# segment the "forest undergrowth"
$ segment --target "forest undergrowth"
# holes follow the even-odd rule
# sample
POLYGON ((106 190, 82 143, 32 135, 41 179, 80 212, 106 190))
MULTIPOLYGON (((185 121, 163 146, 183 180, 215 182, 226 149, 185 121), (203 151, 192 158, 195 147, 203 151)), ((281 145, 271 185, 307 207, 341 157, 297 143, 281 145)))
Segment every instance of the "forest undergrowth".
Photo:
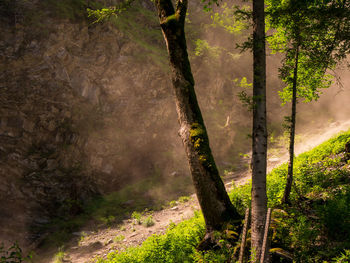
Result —
MULTIPOLYGON (((291 195, 291 205, 281 205, 287 171, 287 163, 274 169, 267 177, 268 206, 273 208, 270 232, 272 262, 291 262, 292 257, 294 262, 350 262, 350 156, 346 149, 346 144, 350 143, 350 130, 323 143, 317 147, 298 156, 295 161, 295 183, 291 195)), ((240 244, 231 244, 230 239, 235 233, 230 227, 221 233, 217 233, 219 247, 212 251, 200 252, 195 249, 205 232, 204 219, 198 211, 193 218, 182 222, 177 225, 171 223, 165 235, 152 235, 141 246, 127 248, 123 251, 118 251, 111 253, 105 258, 96 259, 98 263, 151 262, 234 262, 240 244)), ((244 185, 234 187, 230 194, 231 199, 242 215, 250 203, 251 181, 244 185)))

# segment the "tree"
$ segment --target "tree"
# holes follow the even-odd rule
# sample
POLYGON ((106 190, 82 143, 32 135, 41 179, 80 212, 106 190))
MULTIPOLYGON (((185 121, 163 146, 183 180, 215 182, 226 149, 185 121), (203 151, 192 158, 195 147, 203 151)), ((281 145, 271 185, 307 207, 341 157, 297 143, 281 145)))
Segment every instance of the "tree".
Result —
POLYGON ((253 0, 253 122, 252 145, 252 184, 251 203, 252 209, 251 230, 252 260, 254 257, 254 262, 260 262, 260 258, 264 232, 265 221, 267 209, 266 182, 267 138, 266 115, 266 61, 265 38, 265 25, 264 0, 253 0))
MULTIPOLYGON (((154 0, 162 32, 166 43, 172 74, 172 84, 175 94, 176 107, 178 115, 178 121, 180 125, 179 134, 184 145, 196 193, 206 224, 206 234, 198 249, 206 249, 211 247, 215 242, 213 233, 217 230, 220 231, 229 223, 241 223, 241 216, 231 202, 221 179, 209 145, 209 139, 196 96, 194 85, 195 85, 188 56, 185 33, 185 21, 188 3, 188 0, 177 0, 174 8, 171 0, 154 0)), ((130 7, 134 0, 127 0, 115 7, 95 10, 88 9, 88 15, 97 18, 96 22, 102 21, 114 16, 118 17, 125 10, 130 7)))
POLYGON ((240 220, 240 216, 235 208, 230 201, 220 176, 210 149, 208 136, 197 100, 194 85, 194 81, 188 57, 184 27, 188 1, 186 0, 177 0, 175 9, 171 0, 156 0, 155 3, 157 9, 161 27, 169 55, 170 65, 172 72, 172 84, 175 92, 176 106, 180 127, 179 134, 184 145, 188 160, 192 177, 199 203, 203 213, 206 225, 207 234, 205 239, 211 240, 211 233, 215 230, 221 230, 225 223, 234 220, 240 220))
POLYGON ((287 179, 284 194, 282 199, 282 203, 290 203, 289 198, 293 181, 294 142, 295 138, 297 99, 302 98, 307 102, 313 100, 318 100, 321 88, 328 88, 331 84, 331 76, 326 73, 328 69, 333 68, 336 64, 336 59, 333 53, 342 42, 340 36, 341 23, 346 16, 342 18, 339 15, 339 8, 344 8, 345 1, 328 3, 315 1, 314 2, 297 0, 287 1, 270 1, 267 10, 269 22, 276 31, 270 41, 272 50, 286 53, 280 71, 280 75, 282 79, 287 85, 285 89, 280 94, 284 104, 285 102, 292 101, 291 115, 286 118, 289 135, 289 155, 287 179))

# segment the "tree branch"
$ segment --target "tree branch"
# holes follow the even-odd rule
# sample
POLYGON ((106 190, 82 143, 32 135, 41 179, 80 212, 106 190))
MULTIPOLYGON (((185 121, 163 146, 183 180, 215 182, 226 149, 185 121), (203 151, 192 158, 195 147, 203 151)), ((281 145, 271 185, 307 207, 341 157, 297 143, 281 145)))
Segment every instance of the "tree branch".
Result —
POLYGON ((186 12, 187 12, 188 0, 177 0, 176 7, 176 13, 178 14, 179 18, 179 22, 183 23, 185 22, 186 12))
POLYGON ((155 3, 156 6, 158 11, 158 14, 161 26, 170 23, 168 22, 176 18, 174 7, 171 1, 172 0, 156 0, 155 3))

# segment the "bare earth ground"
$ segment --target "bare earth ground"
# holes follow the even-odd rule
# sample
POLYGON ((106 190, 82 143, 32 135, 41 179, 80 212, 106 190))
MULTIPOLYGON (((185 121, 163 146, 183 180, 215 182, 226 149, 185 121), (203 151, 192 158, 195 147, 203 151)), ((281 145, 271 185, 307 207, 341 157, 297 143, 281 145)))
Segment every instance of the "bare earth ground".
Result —
MULTIPOLYGON (((93 231, 89 230, 82 230, 81 232, 73 233, 75 236, 71 242, 66 245, 64 250, 65 254, 64 262, 81 263, 94 262, 95 257, 105 257, 108 253, 112 251, 125 249, 126 247, 139 245, 148 237, 153 234, 157 234, 164 233, 170 222, 178 223, 193 216, 194 211, 199 209, 198 201, 193 194, 188 202, 177 203, 176 206, 167 208, 163 210, 153 212, 152 215, 155 223, 152 227, 147 227, 137 224, 131 219, 124 220, 121 224, 106 229, 93 231)), ((299 154, 314 147, 324 141, 343 130, 350 129, 350 121, 341 123, 332 123, 329 127, 308 133, 304 134, 301 142, 296 147, 296 153, 299 154)), ((275 167, 287 161, 288 156, 286 152, 279 152, 277 157, 275 153, 269 156, 268 169, 270 171, 275 167)), ((237 184, 242 184, 250 178, 250 173, 247 171, 230 175, 229 181, 233 180, 237 184)), ((90 222, 85 229, 97 229, 98 227, 94 225, 90 222)), ((56 262, 53 256, 51 259, 46 259, 41 262, 56 262)), ((225 187, 230 188, 231 184, 228 182, 225 187)))

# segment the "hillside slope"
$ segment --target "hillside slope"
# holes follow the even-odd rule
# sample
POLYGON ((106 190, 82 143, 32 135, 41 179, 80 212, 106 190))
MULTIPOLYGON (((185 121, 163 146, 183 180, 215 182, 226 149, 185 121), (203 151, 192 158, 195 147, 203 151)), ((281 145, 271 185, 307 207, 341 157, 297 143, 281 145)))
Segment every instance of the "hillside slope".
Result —
MULTIPOLYGON (((293 188, 292 197, 292 206, 276 209, 273 215, 273 235, 272 246, 280 249, 274 251, 286 251, 294 256, 297 262, 320 262, 320 260, 330 260, 345 249, 349 249, 350 240, 343 237, 348 235, 347 230, 350 226, 348 219, 350 211, 349 195, 350 187, 350 154, 346 152, 345 146, 350 140, 350 130, 337 136, 309 151, 301 154, 296 160, 295 174, 298 195, 293 188)), ((63 247, 64 258, 67 262, 80 263, 93 262, 96 257, 106 258, 107 254, 113 251, 129 251, 128 247, 140 245, 145 239, 155 234, 160 236, 150 238, 147 244, 139 248, 133 248, 126 254, 113 254, 113 259, 105 262, 148 262, 148 256, 157 262, 181 262, 176 247, 180 246, 187 247, 185 255, 179 254, 195 263, 194 249, 203 232, 204 223, 200 216, 190 219, 199 207, 194 194, 189 198, 185 197, 173 202, 166 208, 159 210, 149 210, 142 215, 131 217, 118 224, 111 224, 108 228, 98 227, 95 223, 86 225, 78 232, 74 233, 75 237, 63 247), (181 243, 166 253, 166 258, 157 259, 154 251, 163 250, 165 246, 170 247, 173 241, 181 243), (137 217, 144 223, 151 216, 154 225, 147 226, 137 223, 137 217), (162 236, 170 225, 173 230, 171 235, 162 236), (184 220, 187 221, 174 228, 173 224, 177 224, 184 220), (154 242, 161 242, 157 247, 154 242), (169 243, 163 245, 164 240, 169 243)), ((287 170, 285 164, 280 163, 268 176, 268 187, 269 207, 278 207, 281 199, 287 170)), ((231 188, 230 197, 243 214, 245 209, 249 204, 250 192, 249 174, 244 173, 235 176, 236 185, 233 190, 229 182, 226 186, 231 188)), ((51 250, 44 254, 42 249, 38 262, 54 262, 56 251, 51 250)), ((232 250, 218 252, 218 256, 224 259, 231 254, 232 250)), ((207 254, 208 258, 215 256, 207 254)), ((330 133, 326 130, 325 136, 330 133)), ((344 126, 339 126, 338 131, 344 126)))
MULTIPOLYGON (((292 205, 283 207, 279 205, 283 192, 283 188, 287 172, 287 165, 282 165, 272 171, 268 176, 268 189, 269 207, 275 208, 272 215, 272 239, 271 243, 273 262, 290 262, 287 258, 292 257, 295 262, 348 262, 350 258, 350 246, 350 152, 350 130, 337 136, 325 142, 313 149, 298 156, 295 163, 295 180, 298 191, 292 190, 292 205), (288 255, 281 258, 281 254, 288 255)), ((99 259, 99 263, 130 262, 185 262, 203 262, 224 262, 235 254, 235 248, 221 236, 225 245, 214 252, 202 253, 196 252, 195 248, 204 232, 203 220, 199 215, 176 226, 171 225, 165 235, 152 235, 142 246, 135 248, 127 248, 125 252, 113 252, 107 256, 108 260, 99 259)), ((250 183, 235 187, 230 194, 235 205, 240 208, 242 214, 249 203, 251 185, 250 183)))

